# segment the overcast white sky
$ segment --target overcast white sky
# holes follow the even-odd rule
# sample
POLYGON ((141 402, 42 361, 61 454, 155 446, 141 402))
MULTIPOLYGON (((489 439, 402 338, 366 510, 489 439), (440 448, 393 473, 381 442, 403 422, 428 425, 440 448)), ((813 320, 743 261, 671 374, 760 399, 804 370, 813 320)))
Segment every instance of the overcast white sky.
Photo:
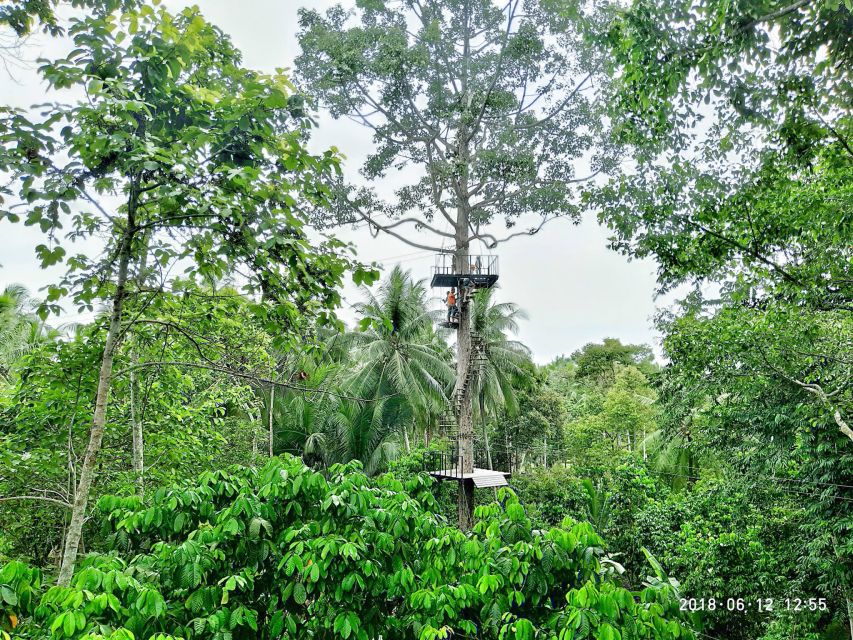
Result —
MULTIPOLYGON (((598 226, 593 212, 579 227, 564 221, 551 222, 538 236, 518 238, 500 247, 500 300, 516 302, 530 314, 521 330, 520 339, 532 349, 537 362, 542 363, 604 337, 618 337, 624 342, 658 344, 651 319, 656 311, 654 265, 651 261, 630 261, 606 248, 607 230, 598 226)), ((229 33, 243 53, 246 66, 269 72, 278 67, 291 67, 297 53, 297 9, 302 6, 324 9, 334 3, 326 0, 208 0, 164 0, 164 4, 174 10, 192 4, 200 5, 207 18, 229 33)), ((37 230, 0 221, 0 288, 12 283, 24 284, 34 293, 56 278, 58 271, 46 272, 39 269, 32 249, 42 240, 37 230)), ((361 260, 382 260, 388 269, 398 261, 417 278, 429 278, 433 257, 389 237, 372 238, 367 231, 342 231, 337 235, 356 244, 361 260)), ((335 144, 347 157, 345 172, 352 180, 359 180, 358 170, 366 151, 372 146, 370 133, 348 120, 335 121, 322 115, 311 145, 318 150, 335 144)), ((27 68, 11 69, 13 77, 0 70, 0 104, 12 104, 23 107, 46 100, 44 87, 35 73, 35 64, 27 68)), ((30 40, 25 55, 31 59, 67 51, 67 44, 39 36, 30 40)), ((350 286, 344 293, 348 302, 358 300, 359 292, 350 286)), ((390 176, 382 191, 393 188, 390 176)), ((344 309, 342 315, 346 320, 352 316, 344 309)), ((436 306, 442 292, 436 291, 436 306)))

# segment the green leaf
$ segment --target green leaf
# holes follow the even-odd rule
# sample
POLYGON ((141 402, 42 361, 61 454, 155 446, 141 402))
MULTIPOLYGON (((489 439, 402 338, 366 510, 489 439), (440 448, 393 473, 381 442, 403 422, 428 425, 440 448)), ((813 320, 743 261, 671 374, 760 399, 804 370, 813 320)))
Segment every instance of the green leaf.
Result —
POLYGON ((305 587, 300 581, 294 584, 293 595, 294 600, 297 604, 302 605, 306 602, 307 597, 307 593, 305 587))

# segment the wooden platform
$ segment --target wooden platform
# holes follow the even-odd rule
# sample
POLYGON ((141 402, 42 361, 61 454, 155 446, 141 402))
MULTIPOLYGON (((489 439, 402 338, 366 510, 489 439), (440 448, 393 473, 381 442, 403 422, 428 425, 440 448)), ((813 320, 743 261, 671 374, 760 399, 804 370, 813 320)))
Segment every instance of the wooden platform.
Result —
POLYGON ((468 481, 472 481, 476 487, 480 488, 489 487, 508 486, 507 478, 511 473, 479 468, 474 468, 472 473, 462 473, 456 469, 449 469, 430 472, 430 475, 440 480, 468 481))
POLYGON ((431 287, 442 287, 446 288, 455 287, 461 287, 464 280, 468 279, 473 288, 491 287, 498 281, 498 275, 486 273, 482 274, 466 273, 462 274, 454 273, 434 273, 431 282, 431 287))

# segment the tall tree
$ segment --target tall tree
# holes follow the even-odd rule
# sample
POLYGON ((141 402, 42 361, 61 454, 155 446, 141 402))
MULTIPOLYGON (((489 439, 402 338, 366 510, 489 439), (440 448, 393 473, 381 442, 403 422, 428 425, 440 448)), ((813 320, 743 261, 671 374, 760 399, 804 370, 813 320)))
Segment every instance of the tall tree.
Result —
MULTIPOLYGON (((324 15, 306 9, 300 13, 298 73, 306 88, 336 117, 349 117, 372 131, 377 147, 361 169, 365 179, 375 180, 404 167, 413 178, 395 190, 393 199, 383 201, 371 189, 342 188, 340 221, 364 224, 374 233, 385 233, 418 248, 439 252, 449 243, 457 274, 469 271, 468 257, 478 242, 492 248, 514 237, 537 233, 547 221, 563 216, 577 221, 580 214, 577 186, 609 166, 608 146, 596 144, 603 125, 596 105, 605 81, 594 49, 586 45, 584 34, 598 17, 581 4, 559 5, 543 0, 511 0, 497 5, 490 0, 407 0, 398 3, 361 0, 356 16, 337 5, 324 15), (490 224, 502 219, 508 228, 524 223, 530 227, 501 236, 490 224)), ((457 335, 460 453, 468 469, 473 465, 472 393, 467 384, 471 353, 469 300, 463 295, 457 335)), ((470 526, 470 514, 460 501, 461 525, 470 526)))
POLYGON ((85 88, 88 100, 68 106, 52 105, 39 120, 6 108, 0 115, 0 168, 14 176, 19 191, 3 188, 0 217, 16 223, 22 208, 27 225, 39 225, 49 238, 36 249, 43 267, 67 260, 68 274, 59 285, 50 287, 43 313, 59 309, 59 300, 68 295, 82 308, 92 309, 100 300, 110 305, 88 445, 79 474, 59 577, 60 585, 71 581, 103 436, 116 350, 135 319, 124 310, 129 298, 142 306, 169 285, 168 273, 176 263, 191 264, 196 276, 215 281, 234 269, 246 270, 249 292, 260 291, 265 301, 254 306, 257 314, 280 323, 282 336, 292 338, 305 314, 326 318, 340 299, 335 289, 349 263, 338 255, 342 245, 333 239, 313 247, 305 235, 300 209, 309 201, 318 206, 326 197, 325 175, 337 165, 333 153, 313 157, 300 144, 300 121, 291 114, 288 81, 282 76, 267 77, 240 67, 240 55, 227 38, 192 9, 173 16, 165 11, 147 6, 121 14, 91 15, 74 22, 69 31, 76 47, 67 57, 43 64, 39 72, 52 89, 85 88), (103 256, 68 255, 66 239, 96 235, 107 238, 103 256), (160 272, 159 282, 132 277, 143 251, 152 257, 151 275, 160 272), (63 239, 60 229, 71 228, 63 239))
POLYGON ((801 531, 810 540, 808 562, 818 568, 815 588, 845 607, 853 638, 853 593, 849 536, 838 533, 847 527, 845 487, 850 485, 853 337, 851 263, 853 259, 853 161, 851 96, 853 92, 853 13, 849 2, 674 0, 655 3, 639 0, 618 16, 607 33, 618 79, 611 110, 618 138, 632 145, 638 166, 591 197, 615 231, 614 246, 634 256, 655 256, 662 288, 713 281, 719 293, 710 298, 694 291, 675 314, 662 317, 665 349, 672 363, 663 378, 662 395, 674 428, 703 424, 705 429, 690 429, 693 442, 719 450, 753 472, 781 476, 800 487, 805 515, 801 531))
POLYGON ((571 355, 576 367, 573 373, 577 379, 609 384, 615 381, 619 366, 636 366, 648 372, 654 369, 653 354, 650 348, 646 345, 622 344, 618 338, 604 338, 601 343, 588 343, 571 355))

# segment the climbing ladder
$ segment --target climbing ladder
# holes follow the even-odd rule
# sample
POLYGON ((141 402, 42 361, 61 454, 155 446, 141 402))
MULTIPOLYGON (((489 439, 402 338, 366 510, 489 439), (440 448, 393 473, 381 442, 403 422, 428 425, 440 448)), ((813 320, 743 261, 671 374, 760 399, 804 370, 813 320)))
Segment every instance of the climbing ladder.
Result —
MULTIPOLYGON (((463 472, 465 466, 457 443, 450 452, 433 452, 430 471, 436 478, 472 481, 476 487, 494 487, 507 485, 506 477, 510 471, 499 471, 475 466, 479 464, 486 465, 486 456, 475 456, 473 461, 474 467, 470 473, 463 472)), ((463 384, 457 388, 450 401, 449 405, 439 418, 439 427, 443 435, 458 439, 458 417, 462 408, 462 399, 467 394, 477 375, 481 373, 488 361, 485 342, 479 333, 471 332, 471 353, 463 384)))
MULTIPOLYGON (((443 435, 451 437, 457 443, 448 451, 431 451, 424 457, 424 469, 437 479, 459 482, 459 503, 460 525, 467 528, 473 520, 473 488, 506 486, 511 471, 509 467, 500 471, 489 468, 488 456, 480 456, 469 440, 474 434, 466 434, 464 445, 459 430, 459 418, 462 413, 463 398, 471 401, 470 392, 477 375, 481 375, 487 363, 487 348, 482 336, 472 331, 470 335, 470 351, 467 367, 445 409, 439 418, 439 427, 443 435)), ((447 319, 443 318, 438 324, 450 329, 459 329, 459 320, 465 313, 475 290, 494 286, 498 279, 497 256, 458 255, 450 252, 443 252, 436 257, 436 265, 433 270, 431 287, 454 288, 458 291, 456 304, 460 313, 447 319)))
POLYGON ((448 406, 439 418, 439 428, 442 434, 453 437, 458 436, 458 417, 461 411, 462 400, 470 386, 474 383, 474 379, 487 363, 487 357, 483 341, 480 335, 472 331, 471 336, 471 355, 468 368, 462 386, 454 391, 448 406))
POLYGON ((463 384, 454 394, 452 398, 453 409, 452 416, 458 417, 461 410, 462 399, 465 395, 467 391, 474 382, 475 377, 482 372, 488 361, 485 344, 480 334, 472 331, 470 335, 471 345, 471 354, 469 360, 469 365, 465 375, 463 384))

